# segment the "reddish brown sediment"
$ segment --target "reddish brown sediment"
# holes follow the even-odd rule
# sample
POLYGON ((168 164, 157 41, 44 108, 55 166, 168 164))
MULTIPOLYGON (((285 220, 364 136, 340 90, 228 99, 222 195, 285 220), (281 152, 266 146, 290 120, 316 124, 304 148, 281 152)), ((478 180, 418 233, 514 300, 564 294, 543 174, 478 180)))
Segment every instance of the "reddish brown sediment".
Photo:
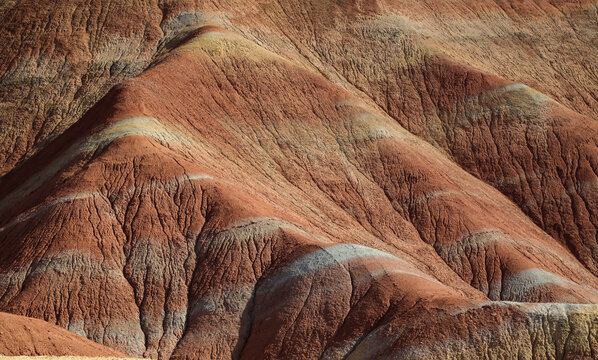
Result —
MULTIPOLYGON (((138 24, 161 30, 142 41, 144 51, 136 54, 137 70, 103 77, 84 71, 65 75, 69 80, 86 73, 90 80, 89 104, 54 120, 65 130, 43 137, 30 128, 22 133, 31 137, 5 164, 0 190, 0 310, 46 320, 131 356, 165 359, 460 358, 591 358, 598 354, 598 248, 595 240, 598 223, 598 133, 592 106, 591 69, 578 78, 556 79, 554 72, 538 76, 557 53, 538 62, 537 73, 528 73, 535 56, 516 70, 507 65, 525 54, 514 45, 493 45, 492 20, 505 32, 524 18, 540 25, 535 47, 546 46, 547 19, 562 21, 582 10, 557 1, 553 10, 539 13, 545 2, 523 2, 510 12, 503 3, 450 1, 444 10, 409 2, 313 1, 147 4, 136 10, 143 14, 109 27, 112 11, 105 12, 106 30, 97 30, 98 42, 110 33, 139 35, 138 24), (458 42, 457 24, 479 31, 479 43, 458 42), (471 59, 486 46, 497 51, 496 58, 471 59), (524 83, 533 78, 542 83, 540 93, 524 83)), ((569 44, 588 54, 587 34, 579 33, 569 44)), ((16 19, 27 11, 22 3, 4 11, 16 19)), ((556 69, 575 61, 571 57, 562 59, 556 69)), ((52 14, 58 17, 67 7, 61 4, 52 14)), ((23 100, 39 106, 38 95, 23 100)), ((38 33, 40 40, 55 30, 38 33)))
POLYGON ((6 313, 0 313, 0 355, 7 356, 75 356, 100 357, 115 357, 126 358, 127 356, 119 352, 91 341, 85 338, 56 326, 40 320, 6 313))

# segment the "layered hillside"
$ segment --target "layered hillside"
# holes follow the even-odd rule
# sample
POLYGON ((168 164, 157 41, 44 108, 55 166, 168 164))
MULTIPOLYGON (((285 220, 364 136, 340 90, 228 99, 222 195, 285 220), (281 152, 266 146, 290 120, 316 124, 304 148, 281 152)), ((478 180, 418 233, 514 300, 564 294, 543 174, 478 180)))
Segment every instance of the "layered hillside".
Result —
POLYGON ((129 355, 166 359, 282 359, 461 358, 590 359, 598 356, 598 149, 596 40, 598 33, 597 3, 557 1, 289 1, 139 2, 93 0, 40 5, 32 1, 7 2, 0 8, 4 51, 0 53, 0 160, 0 311, 42 319, 129 355))

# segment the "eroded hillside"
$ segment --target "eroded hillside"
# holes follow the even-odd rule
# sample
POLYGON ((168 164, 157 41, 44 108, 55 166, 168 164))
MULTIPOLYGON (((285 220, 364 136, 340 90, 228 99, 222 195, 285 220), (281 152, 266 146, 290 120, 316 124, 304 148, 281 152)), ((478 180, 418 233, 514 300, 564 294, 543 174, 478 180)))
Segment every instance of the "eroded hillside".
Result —
POLYGON ((0 223, 0 311, 42 319, 129 355, 163 359, 348 358, 526 358, 595 358, 598 351, 598 126, 596 119, 596 2, 538 1, 298 1, 132 2, 94 1, 45 5, 24 1, 5 4, 0 15, 6 50, 0 56, 1 142, 0 223))

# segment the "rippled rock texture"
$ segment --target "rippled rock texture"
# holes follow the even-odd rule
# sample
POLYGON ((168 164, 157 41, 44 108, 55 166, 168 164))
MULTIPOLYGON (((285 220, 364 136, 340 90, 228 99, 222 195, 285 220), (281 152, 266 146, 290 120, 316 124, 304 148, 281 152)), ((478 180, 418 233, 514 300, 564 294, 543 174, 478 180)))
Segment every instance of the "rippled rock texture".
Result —
MULTIPOLYGON (((596 1, 385 1, 381 0, 195 1, 59 1, 49 4, 23 0, 0 4, 0 139, 0 311, 41 319, 128 355, 164 359, 448 359, 592 359, 598 357, 598 71, 595 56, 598 32, 596 1)), ((51 355, 88 355, 57 352, 51 355)))

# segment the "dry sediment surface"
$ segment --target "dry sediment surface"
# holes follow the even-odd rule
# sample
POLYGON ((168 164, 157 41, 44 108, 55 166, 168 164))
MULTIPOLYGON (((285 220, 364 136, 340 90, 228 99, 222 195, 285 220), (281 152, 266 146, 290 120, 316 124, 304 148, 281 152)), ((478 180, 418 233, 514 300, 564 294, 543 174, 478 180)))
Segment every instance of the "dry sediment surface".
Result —
POLYGON ((94 342, 61 328, 41 320, 5 313, 0 313, 0 358, 5 359, 32 358, 51 358, 47 355, 59 355, 64 358, 73 358, 77 357, 109 358, 113 359, 127 357, 124 354, 94 342))
MULTIPOLYGON (((163 359, 405 359, 592 359, 598 357, 598 125, 596 118, 596 65, 592 55, 598 27, 595 2, 537 1, 429 1, 312 1, 148 2, 135 7, 124 1, 59 2, 53 8, 34 12, 34 2, 23 1, 1 7, 2 30, 14 50, 0 55, 0 99, 3 143, 0 148, 0 311, 44 320, 65 329, 56 334, 84 337, 129 356, 163 359)), ((91 355, 80 350, 62 354, 58 349, 46 355, 91 355)))

